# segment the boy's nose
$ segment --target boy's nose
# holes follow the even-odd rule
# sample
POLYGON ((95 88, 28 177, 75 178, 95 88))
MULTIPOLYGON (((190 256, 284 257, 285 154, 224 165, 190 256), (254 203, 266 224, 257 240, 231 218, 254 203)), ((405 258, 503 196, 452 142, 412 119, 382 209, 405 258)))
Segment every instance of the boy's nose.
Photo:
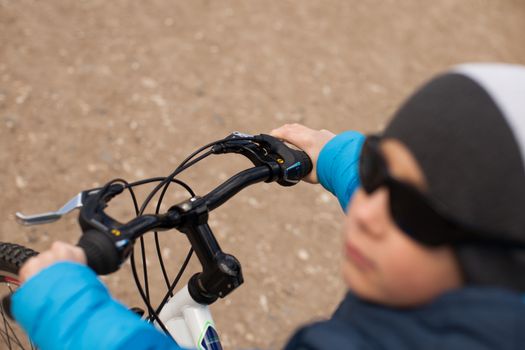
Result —
POLYGON ((359 227, 368 234, 374 236, 379 237, 383 235, 387 228, 386 226, 389 221, 390 213, 388 203, 388 190, 382 187, 378 189, 370 194, 368 194, 361 188, 356 192, 354 201, 349 212, 349 220, 355 220, 359 227))

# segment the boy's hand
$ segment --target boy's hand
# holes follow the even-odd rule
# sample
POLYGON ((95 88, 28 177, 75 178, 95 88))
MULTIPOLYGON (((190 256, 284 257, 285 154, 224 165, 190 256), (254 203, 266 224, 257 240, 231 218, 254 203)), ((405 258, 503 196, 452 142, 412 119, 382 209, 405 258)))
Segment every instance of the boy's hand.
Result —
POLYGON ((270 135, 276 137, 292 144, 306 152, 312 161, 312 171, 303 180, 310 183, 318 183, 318 180, 316 170, 316 166, 319 154, 324 145, 335 136, 335 134, 325 129, 319 130, 314 130, 300 124, 286 124, 271 131, 270 135))
POLYGON ((86 264, 86 257, 84 252, 81 248, 62 242, 58 241, 53 243, 50 249, 41 253, 38 255, 29 259, 21 268, 19 272, 19 277, 21 282, 25 282, 25 281, 45 268, 59 261, 71 261, 83 264, 86 264))

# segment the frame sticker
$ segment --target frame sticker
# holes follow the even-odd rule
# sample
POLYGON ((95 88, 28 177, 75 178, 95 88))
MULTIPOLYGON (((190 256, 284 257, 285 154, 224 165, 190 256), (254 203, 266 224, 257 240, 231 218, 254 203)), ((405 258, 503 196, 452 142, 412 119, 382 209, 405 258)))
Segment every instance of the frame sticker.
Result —
POLYGON ((204 327, 204 330, 200 338, 199 345, 199 349, 204 350, 223 350, 218 334, 211 322, 207 321, 204 327))

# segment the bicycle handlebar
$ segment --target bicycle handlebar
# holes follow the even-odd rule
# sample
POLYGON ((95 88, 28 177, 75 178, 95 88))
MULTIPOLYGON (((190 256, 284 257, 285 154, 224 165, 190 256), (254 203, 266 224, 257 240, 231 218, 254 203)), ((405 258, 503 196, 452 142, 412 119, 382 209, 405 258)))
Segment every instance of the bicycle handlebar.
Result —
POLYGON ((235 175, 213 190, 203 197, 206 202, 206 204, 210 211, 215 209, 220 206, 244 188, 250 185, 269 179, 272 173, 268 167, 264 166, 260 166, 245 170, 235 175))
MULTIPOLYGON (((271 182, 275 181, 284 186, 291 186, 296 184, 312 170, 312 164, 307 154, 302 151, 290 148, 283 142, 269 135, 262 134, 253 136, 239 133, 234 133, 213 145, 212 150, 213 154, 229 153, 238 153, 247 157, 256 166, 239 173, 223 183, 202 198, 193 198, 172 207, 164 214, 150 215, 142 215, 125 224, 120 223, 105 213, 104 209, 109 201, 124 190, 124 186, 117 184, 108 185, 101 190, 86 196, 84 205, 79 216, 79 222, 84 234, 78 243, 86 252, 88 263, 98 274, 106 274, 116 271, 131 252, 135 240, 141 235, 149 231, 176 228, 180 230, 186 226, 189 217, 197 214, 201 216, 201 220, 207 221, 207 213, 217 208, 245 187, 262 181, 271 182)), ((191 242, 194 249, 199 252, 201 242, 197 241, 191 242)))
MULTIPOLYGON (((283 186, 293 186, 312 170, 311 160, 305 152, 288 147, 285 143, 269 135, 262 134, 253 136, 235 132, 224 139, 212 144, 211 154, 238 153, 244 155, 253 163, 254 167, 238 173, 202 197, 195 196, 170 208, 166 213, 141 215, 124 224, 117 221, 104 212, 109 201, 115 196, 123 192, 125 186, 121 184, 109 184, 100 189, 85 191, 77 195, 74 208, 80 207, 79 223, 83 232, 78 244, 85 252, 88 265, 98 274, 104 275, 116 271, 133 250, 134 241, 148 231, 157 231, 175 228, 186 234, 202 265, 204 271, 193 276, 188 283, 189 292, 196 301, 209 305, 219 297, 224 297, 243 282, 241 266, 235 257, 222 251, 207 222, 209 212, 217 208, 247 186, 260 182, 276 182, 283 186)), ((48 222, 46 215, 27 217, 17 214, 19 219, 28 224, 48 222)), ((61 209, 67 213, 70 206, 61 209)), ((183 170, 190 165, 184 164, 183 170)), ((173 177, 164 180, 172 181, 173 177)), ((58 217, 65 214, 60 212, 58 217)))
MULTIPOLYGON (((101 199, 86 197, 86 204, 82 209, 79 217, 79 221, 84 233, 77 245, 84 249, 89 266, 99 275, 103 275, 115 272, 130 253, 134 241, 143 234, 153 230, 180 229, 186 225, 191 211, 201 211, 208 212, 217 208, 244 188, 252 184, 267 180, 271 177, 272 171, 268 166, 258 166, 238 173, 201 198, 195 197, 171 207, 165 214, 151 214, 138 216, 125 224, 120 223, 110 217, 101 210, 106 204, 105 200, 112 198, 116 192, 123 191, 123 186, 113 185, 108 190, 108 194, 100 196, 98 193, 91 195, 101 197, 101 199)), ((192 243, 198 254, 199 247, 192 243)), ((279 171, 275 167, 273 172, 279 171)))

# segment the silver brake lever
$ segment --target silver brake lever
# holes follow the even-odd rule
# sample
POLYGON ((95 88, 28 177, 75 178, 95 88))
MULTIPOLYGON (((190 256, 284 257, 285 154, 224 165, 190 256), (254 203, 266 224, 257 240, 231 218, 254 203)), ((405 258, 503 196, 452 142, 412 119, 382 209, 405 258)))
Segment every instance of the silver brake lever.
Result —
POLYGON ((54 212, 50 212, 32 215, 25 215, 19 212, 16 213, 17 222, 23 225, 35 225, 53 222, 56 221, 66 214, 77 208, 81 208, 83 205, 84 192, 81 192, 67 202, 63 207, 58 210, 54 212))

